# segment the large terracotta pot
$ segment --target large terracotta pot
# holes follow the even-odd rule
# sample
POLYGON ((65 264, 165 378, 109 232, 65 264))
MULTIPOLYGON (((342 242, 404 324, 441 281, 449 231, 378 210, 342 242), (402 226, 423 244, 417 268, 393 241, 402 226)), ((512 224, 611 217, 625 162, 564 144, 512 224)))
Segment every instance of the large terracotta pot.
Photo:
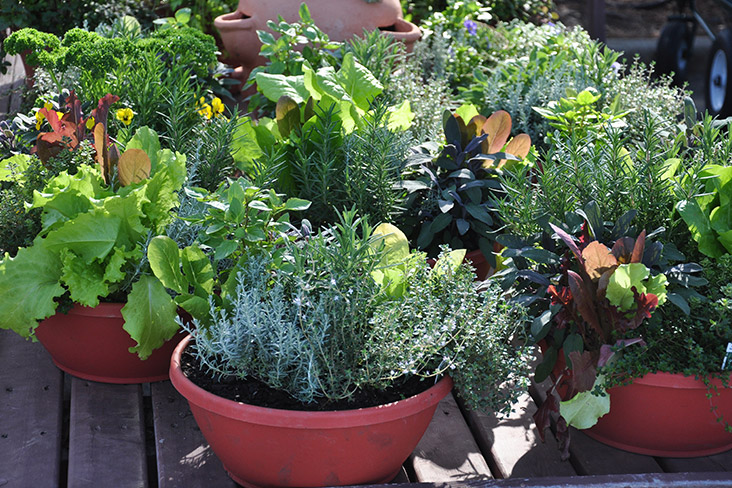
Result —
MULTIPOLYGON (((616 448, 640 454, 663 457, 695 457, 712 455, 732 449, 732 434, 725 431, 723 424, 717 421, 718 416, 722 416, 725 422, 732 423, 732 388, 724 388, 721 381, 715 379, 710 382, 716 386, 720 394, 707 398, 708 389, 703 381, 680 374, 658 372, 635 378, 631 384, 610 388, 610 412, 599 419, 596 425, 583 431, 592 438, 616 448), (713 413, 712 406, 717 407, 713 413)), ((572 374, 570 370, 556 388, 561 400, 567 400, 572 374)), ((555 379, 564 370, 566 363, 561 349, 551 376, 555 379)), ((542 354, 546 349, 546 343, 541 340, 539 344, 542 354)))
POLYGON ((183 335, 179 333, 154 352, 144 361, 128 350, 137 344, 123 328, 124 322, 121 312, 124 303, 101 303, 98 307, 92 308, 75 305, 67 314, 59 313, 41 322, 35 331, 35 335, 47 350, 58 367, 69 374, 83 379, 107 383, 140 383, 167 380, 171 354, 183 335))
POLYGON ((453 383, 448 376, 424 392, 401 401, 377 407, 325 412, 311 412, 273 409, 248 405, 219 397, 200 388, 185 377, 180 367, 181 355, 189 341, 189 337, 182 341, 173 354, 170 369, 170 378, 173 385, 187 400, 201 431, 231 477, 238 483, 248 487, 268 486, 301 487, 348 485, 369 483, 380 484, 390 481, 398 474, 402 464, 414 449, 430 423, 439 401, 449 393, 453 383))
MULTIPOLYGON (((316 25, 334 41, 343 41, 357 35, 362 35, 364 29, 370 30, 381 29, 384 33, 404 42, 408 49, 420 38, 421 32, 417 26, 404 20, 399 0, 381 0, 375 3, 368 3, 364 0, 307 0, 307 4, 316 25)), ((266 24, 268 20, 276 21, 280 15, 289 23, 297 22, 299 18, 299 10, 302 0, 240 0, 237 11, 219 16, 214 21, 214 26, 218 30, 227 53, 226 62, 242 66, 236 77, 246 79, 253 68, 265 64, 266 59, 259 56, 261 44, 257 36, 256 30, 269 30, 266 24)))
POLYGON ((732 423, 732 388, 724 388, 720 380, 711 380, 721 394, 707 399, 708 389, 702 381, 679 374, 655 373, 634 380, 631 385, 609 388, 611 407, 609 413, 599 419, 597 424, 584 432, 591 437, 611 446, 639 454, 668 457, 692 457, 712 455, 732 449, 732 433, 726 432, 723 425, 716 420, 721 415, 726 422, 732 423))

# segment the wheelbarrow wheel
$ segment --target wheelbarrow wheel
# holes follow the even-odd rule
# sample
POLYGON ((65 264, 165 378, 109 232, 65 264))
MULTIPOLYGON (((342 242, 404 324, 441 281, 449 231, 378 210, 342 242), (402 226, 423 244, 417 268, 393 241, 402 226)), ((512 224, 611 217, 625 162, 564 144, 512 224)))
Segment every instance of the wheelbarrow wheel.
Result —
POLYGON ((657 46, 656 54, 655 58, 656 62, 656 72, 659 74, 673 75, 673 79, 676 84, 681 85, 686 79, 689 57, 691 53, 692 41, 692 30, 687 22, 683 20, 672 20, 667 23, 662 30, 657 46))
POLYGON ((724 117, 732 115, 732 30, 724 28, 716 37, 712 45, 707 66, 705 92, 706 107, 711 115, 724 117))

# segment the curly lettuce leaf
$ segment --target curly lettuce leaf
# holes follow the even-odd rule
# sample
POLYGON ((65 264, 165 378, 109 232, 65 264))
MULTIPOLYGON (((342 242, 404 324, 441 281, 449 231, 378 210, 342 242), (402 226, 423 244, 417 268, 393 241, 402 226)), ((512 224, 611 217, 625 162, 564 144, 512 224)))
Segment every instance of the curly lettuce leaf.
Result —
MULTIPOLYGON (((610 411, 610 396, 606 394, 602 396, 597 396, 592 394, 592 390, 577 393, 571 400, 560 402, 559 410, 561 415, 565 420, 567 424, 578 429, 586 429, 591 427, 597 423, 598 419, 610 411)), ((595 381, 595 387, 604 384, 604 377, 600 374, 595 381)))
POLYGON ((634 308, 635 302, 634 287, 638 294, 653 294, 657 296, 659 306, 665 302, 667 280, 665 275, 661 274, 651 277, 649 269, 641 263, 621 264, 611 275, 607 288, 606 296, 610 303, 614 305, 624 312, 629 311, 634 308))
POLYGON ((7 253, 0 263, 0 315, 0 327, 12 330, 24 337, 31 336, 39 321, 55 314, 56 306, 54 299, 64 294, 65 290, 60 284, 61 264, 57 254, 44 247, 42 238, 37 238, 32 247, 21 248, 13 259, 7 253))

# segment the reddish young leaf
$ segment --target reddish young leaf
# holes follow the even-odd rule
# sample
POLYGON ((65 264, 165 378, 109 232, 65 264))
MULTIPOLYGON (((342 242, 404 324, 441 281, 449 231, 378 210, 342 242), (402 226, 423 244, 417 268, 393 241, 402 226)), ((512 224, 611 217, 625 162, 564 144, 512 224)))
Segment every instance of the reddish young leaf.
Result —
POLYGON ((478 114, 471 118, 467 126, 468 134, 473 138, 481 135, 481 129, 486 121, 486 117, 482 115, 478 114))
POLYGON ((567 461, 570 457, 569 447, 570 445, 570 431, 567 424, 565 419, 563 417, 559 417, 556 424, 556 438, 558 442, 560 451, 561 451, 560 458, 563 461, 567 461))
POLYGON ((553 224, 549 224, 552 229, 569 248, 575 256, 578 261, 580 265, 584 266, 584 260, 580 250, 576 244, 573 238, 566 232, 553 224))
MULTIPOLYGON (((101 98, 98 102, 97 108, 92 111, 92 115, 96 123, 101 123, 104 127, 106 133, 107 130, 107 122, 109 110, 111 106, 119 100, 119 96, 108 94, 101 98)), ((108 145, 109 143, 108 138, 104 141, 108 145)))
POLYGON ((107 137, 105 126, 101 122, 96 124, 94 131, 94 146, 96 150, 96 159, 100 166, 102 176, 106 184, 109 185, 111 180, 110 173, 111 166, 109 160, 108 148, 106 143, 107 137))
POLYGON ((640 263, 643 257, 646 237, 646 232, 647 231, 643 230, 636 240, 633 250, 630 263, 640 263))
POLYGON ((603 339, 605 335, 596 313, 595 304, 593 294, 589 291, 580 275, 570 270, 567 272, 569 284, 574 300, 575 305, 579 314, 603 339))
POLYGON ((83 140, 87 134, 82 111, 81 102, 75 94, 75 90, 72 90, 66 100, 67 115, 64 117, 68 116, 70 121, 74 123, 76 128, 76 136, 79 141, 83 140))
POLYGON ((573 351, 569 353, 569 358, 572 365, 572 387, 578 392, 588 391, 592 389, 596 379, 596 373, 595 361, 591 352, 585 351, 581 353, 578 351, 573 351))
POLYGON ((650 318, 652 313, 658 306, 658 297, 654 294, 638 294, 634 286, 632 289, 637 307, 634 315, 630 321, 629 328, 632 329, 637 328, 645 319, 650 318))

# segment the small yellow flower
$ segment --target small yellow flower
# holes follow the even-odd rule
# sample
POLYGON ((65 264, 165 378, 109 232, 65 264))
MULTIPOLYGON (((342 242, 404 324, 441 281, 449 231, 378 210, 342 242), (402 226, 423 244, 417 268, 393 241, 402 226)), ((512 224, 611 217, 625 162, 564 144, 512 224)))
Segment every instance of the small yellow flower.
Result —
POLYGON ((87 129, 87 130, 91 130, 94 128, 95 124, 95 118, 92 116, 91 116, 86 120, 85 125, 87 129))
POLYGON ((217 116, 222 115, 225 109, 225 106, 222 101, 219 97, 216 97, 212 100, 211 105, 214 116, 217 116))
POLYGON ((44 103, 44 108, 48 110, 54 109, 52 103, 47 101, 47 102, 44 103))
POLYGON ((204 104, 198 111, 199 114, 203 116, 207 119, 211 119, 213 116, 212 107, 208 104, 204 104))
POLYGON ((134 116, 134 112, 129 108, 123 108, 117 110, 116 114, 116 118, 122 122, 126 125, 130 125, 132 120, 134 116))
POLYGON ((57 115, 58 120, 61 120, 64 115, 64 113, 62 112, 57 111, 56 113, 57 115))
POLYGON ((40 130, 42 124, 45 119, 45 117, 41 111, 40 110, 35 113, 36 124, 35 125, 37 130, 40 130))

